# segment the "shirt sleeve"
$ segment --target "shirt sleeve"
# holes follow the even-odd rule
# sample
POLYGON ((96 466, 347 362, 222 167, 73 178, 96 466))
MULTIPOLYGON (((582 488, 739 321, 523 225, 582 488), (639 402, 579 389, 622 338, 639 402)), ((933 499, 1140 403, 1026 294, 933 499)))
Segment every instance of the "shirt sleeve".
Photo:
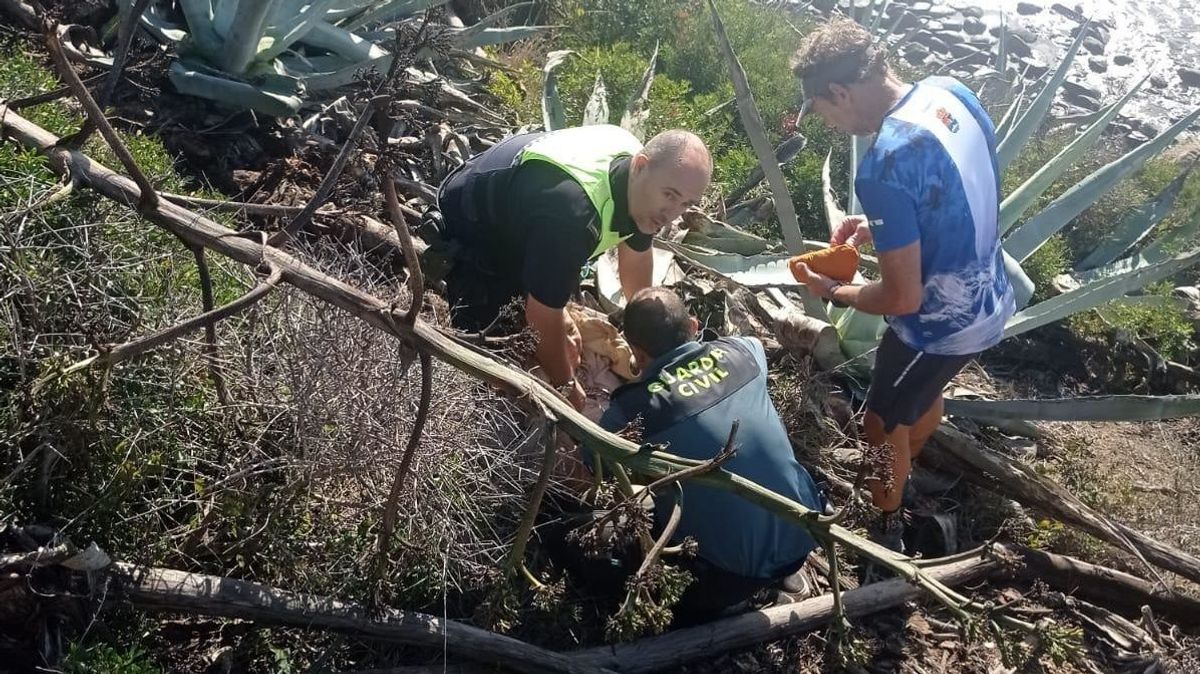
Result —
POLYGON ((513 197, 509 216, 526 232, 520 272, 523 290, 539 302, 551 308, 563 308, 579 285, 581 269, 594 249, 598 239, 598 218, 586 194, 581 187, 561 170, 543 162, 530 162, 518 171, 510 188, 513 197))
POLYGON ((645 234, 639 230, 623 242, 636 252, 645 252, 651 248, 653 240, 653 236, 645 234))
POLYGON ((915 202, 905 191, 878 181, 870 180, 856 181, 855 190, 869 223, 876 250, 881 253, 900 248, 920 240, 920 231, 917 223, 915 202))

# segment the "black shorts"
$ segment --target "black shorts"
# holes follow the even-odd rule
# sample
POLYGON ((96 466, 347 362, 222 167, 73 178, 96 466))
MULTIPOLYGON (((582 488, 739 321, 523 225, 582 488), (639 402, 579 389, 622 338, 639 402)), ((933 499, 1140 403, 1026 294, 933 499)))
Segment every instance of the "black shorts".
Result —
POLYGON ((911 426, 931 407, 946 385, 969 362, 978 355, 937 355, 915 350, 901 341, 892 329, 888 328, 883 336, 876 355, 871 384, 867 396, 867 410, 880 416, 884 423, 885 432, 890 433, 899 425, 911 426))

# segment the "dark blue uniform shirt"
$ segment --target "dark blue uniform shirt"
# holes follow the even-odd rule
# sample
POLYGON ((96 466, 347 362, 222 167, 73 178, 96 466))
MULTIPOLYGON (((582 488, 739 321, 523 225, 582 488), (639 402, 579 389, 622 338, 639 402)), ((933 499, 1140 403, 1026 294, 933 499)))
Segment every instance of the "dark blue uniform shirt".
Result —
MULTIPOLYGON (((740 420, 734 455, 723 468, 816 510, 820 509, 818 492, 808 472, 796 461, 785 429, 768 394, 766 354, 757 338, 726 337, 704 342, 688 342, 652 362, 641 380, 616 389, 600 424, 614 433, 641 415, 643 442, 668 444, 668 452, 692 459, 707 460, 717 455, 727 442, 733 420, 740 420)), ((682 485, 681 521, 675 538, 692 537, 699 543, 699 557, 731 573, 754 578, 777 578, 794 572, 816 544, 805 529, 731 492, 684 481, 682 485)), ((659 521, 665 523, 672 499, 666 493, 657 495, 659 521)))

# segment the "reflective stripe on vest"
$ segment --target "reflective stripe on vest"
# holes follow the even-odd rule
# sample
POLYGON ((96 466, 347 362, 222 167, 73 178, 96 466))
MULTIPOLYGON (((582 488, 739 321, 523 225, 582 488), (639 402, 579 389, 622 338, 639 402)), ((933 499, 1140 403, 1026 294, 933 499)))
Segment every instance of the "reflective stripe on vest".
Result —
POLYGON ((600 217, 599 242, 591 257, 595 258, 632 235, 621 235, 612 228, 615 207, 609 177, 609 172, 612 162, 621 156, 631 156, 642 150, 642 144, 628 131, 613 125, 591 125, 560 130, 548 133, 527 146, 520 155, 518 163, 534 160, 546 161, 562 169, 582 187, 600 217))

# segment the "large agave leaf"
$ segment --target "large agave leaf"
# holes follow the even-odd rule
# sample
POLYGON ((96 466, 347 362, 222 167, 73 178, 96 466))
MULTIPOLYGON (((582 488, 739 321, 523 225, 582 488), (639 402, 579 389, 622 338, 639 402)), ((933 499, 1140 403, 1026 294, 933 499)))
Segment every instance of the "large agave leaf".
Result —
POLYGON ((1087 270, 1109 264, 1142 241, 1164 217, 1170 213, 1186 181, 1197 164, 1194 160, 1188 167, 1177 176, 1153 199, 1137 207, 1123 222, 1075 267, 1081 270, 1087 270))
POLYGON ((1176 253, 1193 247, 1200 236, 1200 209, 1197 209, 1183 225, 1165 234, 1134 255, 1096 268, 1072 274, 1070 278, 1074 285, 1080 285, 1120 275, 1148 267, 1163 262, 1176 253))
POLYGON ((763 238, 735 228, 725 223, 714 220, 700 212, 689 212, 684 215, 684 227, 687 231, 681 242, 687 245, 719 252, 734 253, 741 255, 758 255, 776 247, 776 244, 763 238))
MULTIPOLYGON (((145 10, 140 18, 141 25, 154 37, 162 43, 178 43, 188 37, 191 30, 190 26, 181 26, 171 19, 164 8, 155 3, 151 3, 145 10)), ((118 7, 122 16, 133 9, 134 0, 118 0, 118 7)), ((214 52, 219 51, 219 46, 214 52)), ((216 39, 215 33, 212 38, 216 39)), ((194 0, 200 2, 204 0, 194 0)))
MULTIPOLYGON (((599 257, 595 262, 594 269, 597 294, 605 311, 613 311, 625 305, 626 301, 619 277, 617 250, 613 249, 599 257)), ((653 249, 652 286, 672 285, 685 279, 686 275, 675 261, 675 255, 670 250, 654 247, 653 249)))
POLYGON ((1019 83, 1016 88, 1016 92, 1008 108, 995 129, 995 137, 998 144, 1003 142, 1015 121, 1020 114, 1024 101, 1024 95, 1027 87, 1025 79, 1021 78, 1019 83))
POLYGON ((1023 309, 1031 299, 1037 287, 1016 260, 1005 251, 1001 249, 1005 271, 1014 292, 1015 305, 1018 310, 1023 309))
POLYGON ((864 136, 852 135, 850 139, 851 143, 850 148, 851 161, 849 162, 848 206, 847 215, 856 215, 862 213, 861 205, 857 198, 855 188, 857 169, 870 146, 869 138, 864 136))
POLYGON ((258 54, 257 59, 261 61, 268 61, 277 57, 286 51, 294 44, 306 36, 318 22, 323 22, 327 11, 337 0, 315 0, 303 8, 299 13, 285 20, 286 22, 268 29, 268 34, 272 39, 271 45, 258 54))
POLYGON ((1069 72, 1071 63, 1088 32, 1089 23, 1085 23, 1053 75, 1030 105, 1028 110, 1014 125, 998 148, 998 163, 1001 173, 1020 152, 1028 140, 1041 125, 1053 102, 1059 88, 1069 72))
POLYGON ((508 6, 483 18, 471 26, 454 32, 453 37, 456 44, 465 45, 473 37, 493 28, 502 21, 515 12, 525 9, 531 6, 534 2, 523 2, 508 6))
POLYGON ((795 209, 786 180, 778 164, 753 97, 746 74, 733 49, 725 30, 714 0, 708 0, 709 7, 718 44, 727 62, 736 93, 736 103, 742 123, 772 191, 780 226, 787 249, 795 254, 803 249, 803 239, 795 209))
POLYGON ((297 113, 301 105, 300 90, 293 79, 291 88, 279 86, 289 78, 277 78, 264 85, 254 85, 225 78, 197 66, 189 66, 176 59, 169 68, 169 78, 177 90, 184 94, 204 98, 240 108, 248 108, 271 116, 284 117, 297 113))
POLYGON ((583 112, 582 125, 608 124, 609 120, 609 111, 606 88, 600 73, 597 72, 593 90, 583 112))
POLYGON ((544 81, 542 99, 543 125, 547 132, 567 127, 566 114, 557 87, 557 78, 556 69, 571 55, 576 53, 570 50, 560 50, 549 52, 544 68, 544 81))
POLYGON ((1133 395, 1112 395, 1061 399, 996 401, 947 399, 944 407, 948 414, 984 421, 1015 420, 1065 421, 1144 421, 1200 415, 1200 395, 1151 396, 1133 395))
POLYGON ((649 97, 654 78, 659 48, 657 41, 647 67, 644 72, 639 86, 633 93, 620 122, 620 126, 642 141, 645 141, 645 127, 649 114, 649 97))
MULTIPOLYGON (((220 51, 222 42, 215 31, 213 25, 213 9, 211 0, 180 0, 180 4, 192 41, 198 50, 213 62, 220 51)), ((152 3, 146 14, 142 17, 144 21, 147 15, 154 13, 157 7, 156 3, 152 3)))
POLYGON ((1161 260, 1099 280, 1041 302, 1018 313, 1009 320, 1004 335, 1010 337, 1048 324, 1082 311, 1093 309, 1133 291, 1173 275, 1200 262, 1200 247, 1187 252, 1171 255, 1161 260))
POLYGON ((279 0, 263 0, 256 2, 249 0, 242 0, 238 5, 218 62, 225 72, 237 75, 243 74, 259 52, 265 34, 268 18, 279 0))
POLYGON ((390 65, 390 58, 387 65, 382 65, 378 62, 389 55, 387 51, 373 42, 351 32, 323 21, 319 21, 313 24, 302 40, 304 44, 329 51, 350 61, 364 66, 373 61, 380 72, 384 72, 390 65))
POLYGON ((1008 54, 1007 43, 1009 38, 1007 26, 1007 15, 1002 10, 1001 15, 1000 31, 998 39, 997 50, 996 70, 1007 77, 1008 54))
POLYGON ((1024 183, 1005 198, 1000 207, 999 220, 1001 234, 1006 233, 1035 201, 1069 168, 1096 145, 1107 126, 1125 104, 1149 77, 1145 76, 1136 84, 1118 101, 1107 107, 1104 114, 1049 161, 1043 165, 1024 183))
POLYGON ((1171 143, 1177 135, 1189 127, 1200 115, 1198 108, 1154 139, 1137 147, 1122 157, 1101 168, 1073 187, 1053 202, 1044 210, 1015 229, 1004 242, 1004 247, 1013 257, 1023 262, 1052 236, 1091 205, 1123 178, 1141 168, 1145 161, 1171 143))
POLYGON ((377 4, 370 9, 345 22, 342 26, 347 30, 354 31, 367 26, 386 22, 406 17, 431 8, 445 4, 450 0, 390 0, 390 1, 377 4))
MULTIPOLYGON (((688 245, 660 241, 659 244, 692 263, 748 287, 797 287, 802 285, 795 280, 790 271, 788 265, 791 255, 787 253, 769 253, 754 255, 743 255, 732 253, 717 253, 698 249, 688 245)), ((826 247, 827 243, 815 241, 804 241, 804 250, 817 250, 826 247)))

